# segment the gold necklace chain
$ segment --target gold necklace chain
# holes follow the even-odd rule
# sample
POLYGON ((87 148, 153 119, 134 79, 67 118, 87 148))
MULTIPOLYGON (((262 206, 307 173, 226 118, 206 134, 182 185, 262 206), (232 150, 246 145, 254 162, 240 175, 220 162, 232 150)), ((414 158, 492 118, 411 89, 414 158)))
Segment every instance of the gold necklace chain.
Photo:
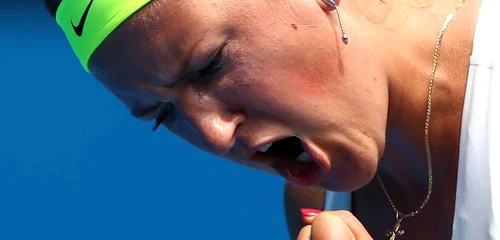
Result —
POLYGON ((409 213, 404 213, 398 210, 387 191, 385 186, 378 173, 376 177, 394 212, 395 212, 397 221, 393 229, 387 232, 387 236, 390 237, 390 240, 394 240, 398 236, 404 234, 404 230, 401 229, 401 222, 405 219, 416 215, 425 207, 429 200, 432 192, 433 186, 432 161, 431 154, 429 136, 429 129, 431 117, 432 103, 432 93, 436 70, 438 62, 442 39, 451 21, 454 17, 459 9, 463 5, 464 0, 458 2, 456 7, 447 17, 438 36, 433 57, 432 70, 429 83, 427 102, 427 108, 425 126, 424 130, 425 134, 425 143, 428 172, 428 188, 427 195, 417 210, 409 213))

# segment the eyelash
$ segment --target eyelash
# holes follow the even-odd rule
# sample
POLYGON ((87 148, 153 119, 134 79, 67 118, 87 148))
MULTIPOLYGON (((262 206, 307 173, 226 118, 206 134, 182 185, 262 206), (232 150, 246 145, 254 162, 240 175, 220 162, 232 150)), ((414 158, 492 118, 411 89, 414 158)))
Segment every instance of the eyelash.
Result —
POLYGON ((173 103, 168 102, 166 103, 161 103, 162 105, 158 108, 163 108, 159 113, 159 115, 155 118, 155 122, 152 129, 153 132, 157 132, 155 131, 165 122, 172 122, 175 118, 175 107, 173 103))
MULTIPOLYGON (((202 80, 210 80, 214 79, 218 76, 226 61, 223 50, 224 50, 225 44, 219 48, 213 57, 211 57, 210 61, 203 69, 196 71, 196 78, 202 80)), ((161 103, 166 105, 163 108, 155 119, 155 122, 152 129, 154 133, 164 122, 172 122, 175 118, 175 108, 173 103, 161 103)))

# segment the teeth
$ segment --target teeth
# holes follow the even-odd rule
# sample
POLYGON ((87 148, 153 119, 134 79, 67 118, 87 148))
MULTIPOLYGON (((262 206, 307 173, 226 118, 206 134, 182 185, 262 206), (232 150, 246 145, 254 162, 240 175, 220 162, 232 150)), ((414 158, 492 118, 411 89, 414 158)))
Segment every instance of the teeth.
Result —
POLYGON ((260 152, 265 152, 271 147, 272 143, 270 143, 264 146, 259 149, 260 152))
POLYGON ((312 162, 312 158, 305 152, 304 152, 296 158, 296 161, 301 162, 312 162))

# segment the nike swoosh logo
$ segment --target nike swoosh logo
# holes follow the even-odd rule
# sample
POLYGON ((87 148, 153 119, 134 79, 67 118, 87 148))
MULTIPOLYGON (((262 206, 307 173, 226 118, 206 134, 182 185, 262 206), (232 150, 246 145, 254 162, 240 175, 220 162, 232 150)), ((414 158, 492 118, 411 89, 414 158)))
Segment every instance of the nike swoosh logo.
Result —
POLYGON ((71 21, 73 28, 74 31, 77 36, 81 37, 83 33, 84 26, 91 6, 94 0, 91 0, 88 5, 83 14, 78 25, 76 27, 72 20, 71 21))

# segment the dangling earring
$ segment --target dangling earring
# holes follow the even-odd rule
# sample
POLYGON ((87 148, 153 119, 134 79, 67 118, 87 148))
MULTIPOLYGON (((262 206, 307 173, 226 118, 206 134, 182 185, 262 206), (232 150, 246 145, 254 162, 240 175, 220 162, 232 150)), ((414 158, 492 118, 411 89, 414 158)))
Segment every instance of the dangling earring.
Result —
POLYGON ((337 14, 341 31, 342 33, 342 39, 345 44, 348 44, 348 38, 345 32, 341 18, 340 13, 339 13, 337 4, 332 0, 323 0, 324 2, 333 8, 335 8, 335 10, 337 14))

